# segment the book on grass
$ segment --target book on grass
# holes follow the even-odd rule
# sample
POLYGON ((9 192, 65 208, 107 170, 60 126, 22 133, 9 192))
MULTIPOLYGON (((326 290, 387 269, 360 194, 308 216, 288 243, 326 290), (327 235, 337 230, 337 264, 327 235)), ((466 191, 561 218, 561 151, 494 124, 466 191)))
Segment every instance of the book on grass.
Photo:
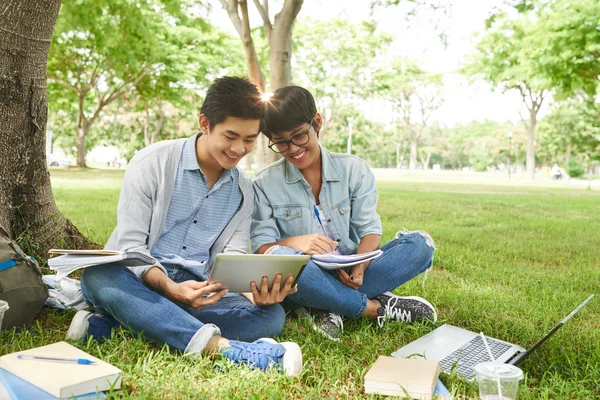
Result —
MULTIPOLYGON (((0 400, 4 400, 8 399, 13 400, 57 400, 59 398, 52 395, 33 385, 11 373, 1 368, 0 369, 0 400)), ((72 399, 80 400, 81 399, 101 399, 105 398, 104 392, 95 392, 72 397, 72 399)))
POLYGON ((59 256, 48 259, 48 265, 50 269, 56 271, 57 275, 56 279, 58 280, 68 275, 72 272, 78 269, 115 262, 120 262, 127 266, 136 266, 151 265, 156 263, 155 259, 141 252, 131 252, 104 250, 79 250, 57 249, 50 249, 48 253, 59 256))
MULTIPOLYGON (((114 389, 119 389, 121 385, 121 370, 65 342, 58 342, 53 344, 0 356, 0 368, 57 398, 67 398, 114 389), (26 359, 18 358, 19 355, 66 358, 83 358, 95 362, 89 365, 75 363, 34 359, 26 359)), ((5 387, 11 388, 10 382, 15 381, 9 376, 2 379, 5 387)))
POLYGON ((381 248, 373 251, 364 253, 356 254, 344 255, 336 251, 329 253, 312 255, 311 260, 316 264, 322 268, 331 270, 332 269, 344 268, 347 267, 362 263, 362 262, 376 258, 383 254, 381 248))
POLYGON ((406 359, 384 356, 380 356, 364 377, 364 381, 365 393, 374 393, 384 395, 406 397, 410 396, 416 399, 428 400, 432 399, 440 372, 440 368, 439 361, 418 359, 406 359))

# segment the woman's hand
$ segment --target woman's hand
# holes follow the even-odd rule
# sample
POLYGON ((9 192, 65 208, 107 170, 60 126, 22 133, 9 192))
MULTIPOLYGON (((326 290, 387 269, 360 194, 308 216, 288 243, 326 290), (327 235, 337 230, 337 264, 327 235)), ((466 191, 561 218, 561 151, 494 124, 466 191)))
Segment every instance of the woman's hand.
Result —
POLYGON ((349 287, 354 289, 358 289, 363 283, 364 272, 367 268, 368 264, 367 263, 363 263, 352 266, 349 274, 343 269, 337 269, 338 279, 345 285, 349 287))
POLYGON ((169 287, 165 293, 169 298, 176 301, 190 306, 197 309, 211 305, 217 302, 228 293, 228 289, 221 289, 221 282, 209 283, 206 281, 201 282, 193 280, 189 280, 179 283, 175 283, 169 287))
POLYGON ((332 252, 337 248, 338 244, 337 242, 324 235, 316 233, 310 234, 289 237, 281 241, 280 244, 281 244, 299 251, 307 255, 322 254, 332 252))

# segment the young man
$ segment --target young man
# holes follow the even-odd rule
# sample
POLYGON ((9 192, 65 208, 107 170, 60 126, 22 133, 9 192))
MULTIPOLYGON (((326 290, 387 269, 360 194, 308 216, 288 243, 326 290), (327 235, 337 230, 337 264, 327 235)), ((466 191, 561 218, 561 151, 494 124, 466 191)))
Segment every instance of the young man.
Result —
POLYGON ((193 354, 219 352, 236 363, 246 363, 255 368, 266 369, 272 366, 282 369, 289 375, 299 375, 302 365, 302 355, 298 345, 291 342, 277 344, 273 339, 258 339, 278 335, 283 328, 285 313, 280 303, 291 290, 292 278, 288 279, 283 289, 279 291, 280 276, 276 277, 275 289, 270 293, 265 283, 259 288, 252 282, 252 293, 245 296, 221 290, 220 283, 208 284, 207 279, 217 253, 246 253, 253 206, 253 194, 249 177, 236 166, 241 159, 252 150, 259 132, 259 127, 264 108, 257 88, 245 78, 224 77, 214 82, 208 90, 199 117, 200 133, 187 139, 159 142, 144 149, 135 155, 128 166, 118 204, 117 225, 105 248, 111 250, 138 251, 154 257, 156 264, 129 268, 117 263, 85 269, 81 282, 83 296, 98 314, 79 311, 72 321, 67 337, 71 339, 81 339, 89 335, 99 338, 109 335, 112 327, 121 325, 158 343, 165 343, 184 352, 193 354))
MULTIPOLYGON (((255 204, 252 226, 251 251, 258 252, 321 254, 337 250, 343 254, 365 253, 379 248, 382 231, 380 218, 376 211, 378 197, 374 176, 365 161, 351 155, 333 153, 321 147, 318 142, 318 133, 323 123, 312 96, 305 88, 290 86, 277 90, 268 102, 261 130, 270 140, 269 147, 284 157, 257 173, 254 178, 255 204)), ((341 316, 356 318, 363 316, 377 320, 381 326, 385 320, 400 320, 407 323, 429 319, 435 321, 437 317, 433 305, 419 297, 399 297, 389 292, 431 267, 435 245, 427 232, 399 232, 396 238, 381 247, 383 254, 379 257, 352 267, 331 272, 320 268, 310 261, 297 283, 298 291, 287 298, 297 305, 312 308, 316 329, 331 339, 338 340, 343 328, 341 316)))

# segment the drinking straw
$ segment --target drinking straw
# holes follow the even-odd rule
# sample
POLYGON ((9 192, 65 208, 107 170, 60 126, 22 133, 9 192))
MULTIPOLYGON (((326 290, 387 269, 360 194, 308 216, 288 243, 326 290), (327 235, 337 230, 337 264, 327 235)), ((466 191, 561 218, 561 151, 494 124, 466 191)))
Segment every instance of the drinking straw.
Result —
MULTIPOLYGON (((482 339, 490 358, 493 363, 495 363, 496 362, 492 352, 489 346, 486 338, 482 331, 481 333, 480 331, 480 335, 482 339)), ((500 378, 498 370, 496 368, 497 382, 497 386, 499 399, 503 398, 501 387, 500 378)))

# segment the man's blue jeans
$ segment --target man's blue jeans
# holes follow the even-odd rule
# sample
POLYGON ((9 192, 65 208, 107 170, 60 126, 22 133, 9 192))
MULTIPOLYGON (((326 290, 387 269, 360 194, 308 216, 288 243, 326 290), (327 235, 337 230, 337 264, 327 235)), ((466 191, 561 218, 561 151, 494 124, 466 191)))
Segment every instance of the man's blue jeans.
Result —
MULTIPOLYGON (((86 268, 81 279, 81 287, 85 299, 95 311, 107 317, 93 323, 105 327, 95 327, 90 323, 90 333, 103 332, 110 335, 110 327, 122 326, 129 329, 136 334, 142 332, 145 337, 158 343, 166 343, 175 348, 187 352, 200 352, 213 335, 221 335, 226 338, 251 342, 259 338, 277 336, 282 331, 285 320, 285 312, 280 304, 263 307, 256 306, 239 294, 229 293, 214 305, 197 309, 173 301, 145 285, 140 279, 127 268, 117 263, 86 268)), ((179 283, 197 278, 185 270, 166 267, 170 278, 179 283)))
MULTIPOLYGON (((434 249, 433 241, 428 233, 420 231, 413 232, 399 232, 395 238, 380 248, 384 252, 380 257, 373 259, 364 274, 362 286, 356 290, 344 285, 338 278, 336 271, 329 271, 319 267, 310 260, 297 282, 298 292, 286 298, 287 306, 299 305, 328 311, 348 317, 357 318, 363 314, 366 308, 368 299, 372 298, 385 292, 393 290, 426 270, 432 265, 434 249)), ((300 252, 287 247, 280 247, 272 254, 296 254, 300 252)))

